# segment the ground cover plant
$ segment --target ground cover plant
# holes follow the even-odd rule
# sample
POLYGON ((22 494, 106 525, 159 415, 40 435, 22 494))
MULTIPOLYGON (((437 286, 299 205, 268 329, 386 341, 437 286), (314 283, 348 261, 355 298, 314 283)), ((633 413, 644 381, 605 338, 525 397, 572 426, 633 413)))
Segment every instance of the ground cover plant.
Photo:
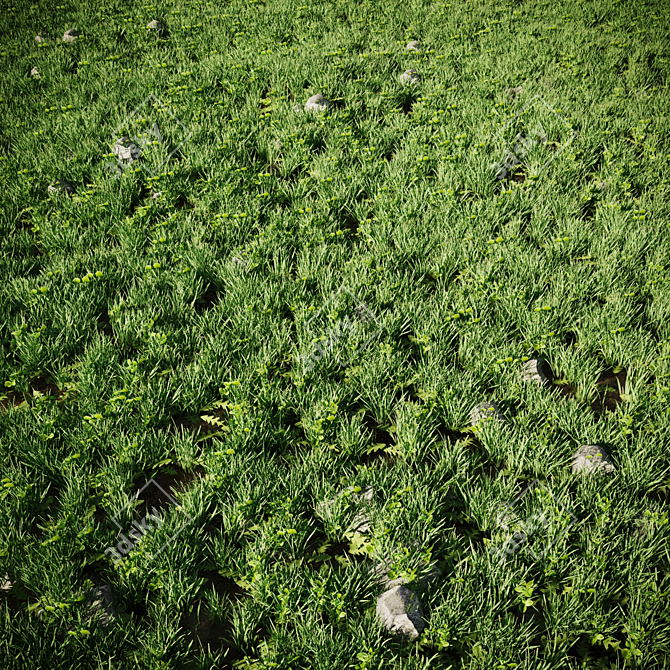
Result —
POLYGON ((668 517, 670 398, 668 7, 664 2, 348 2, 181 2, 5 3, 1 12, 0 265, 0 666, 4 668, 246 668, 408 668, 667 668, 670 664, 668 517))

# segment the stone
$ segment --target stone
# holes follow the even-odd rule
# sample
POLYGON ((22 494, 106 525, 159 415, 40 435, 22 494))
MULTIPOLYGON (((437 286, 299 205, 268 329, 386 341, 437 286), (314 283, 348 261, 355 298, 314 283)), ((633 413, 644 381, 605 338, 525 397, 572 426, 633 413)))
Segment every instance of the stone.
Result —
POLYGON ((411 641, 416 640, 424 629, 423 610, 418 596, 403 585, 399 585, 382 594, 377 599, 376 611, 377 615, 383 623, 391 632, 409 637, 411 641))
POLYGON ((419 42, 415 40, 410 42, 406 45, 406 50, 409 51, 420 52, 421 50, 421 46, 419 42))
POLYGON ((0 591, 7 593, 12 589, 13 583, 7 574, 2 578, 0 578, 0 591))
POLYGON ((34 77, 38 79, 41 78, 38 70, 35 66, 34 68, 32 68, 30 72, 30 76, 34 77))
POLYGON ((239 266, 240 266, 244 269, 246 269, 246 262, 243 260, 237 257, 233 257, 232 262, 239 266))
POLYGON ((584 471, 590 473, 595 471, 601 473, 609 473, 614 472, 615 468, 605 450, 596 445, 584 445, 571 457, 572 465, 572 473, 577 474, 584 471))
POLYGON ((309 98, 305 104, 305 111, 310 112, 325 112, 331 104, 323 95, 319 93, 309 98))
POLYGON ((280 140, 276 139, 273 145, 276 150, 280 150, 283 146, 283 144, 280 140))
POLYGON ((92 620, 96 620, 101 626, 106 627, 111 623, 115 613, 113 606, 113 595, 111 586, 107 585, 100 586, 102 587, 92 589, 84 593, 85 599, 89 607, 92 616, 92 620))
POLYGON ((151 197, 154 199, 155 199, 159 198, 162 194, 162 191, 153 191, 152 189, 151 193, 151 197))
MULTIPOLYGON (((371 529, 371 521, 365 510, 360 510, 355 517, 352 523, 352 528, 354 532, 365 533, 371 529)), ((360 491, 358 495, 359 500, 364 501, 371 504, 374 492, 373 487, 370 486, 360 491)))
POLYGON ((131 163, 142 155, 142 150, 138 147, 126 136, 124 136, 116 142, 112 150, 113 154, 123 161, 129 163, 131 163))
POLYGON ((155 31, 158 35, 162 35, 165 31, 165 25, 160 22, 156 20, 152 20, 148 25, 147 23, 147 29, 151 31, 155 31))
POLYGON ((38 44, 44 43, 49 37, 45 31, 42 31, 35 36, 34 41, 38 44))
POLYGON ((509 98, 512 100, 521 95, 523 90, 521 86, 517 86, 519 87, 514 87, 509 89, 508 94, 509 98))
POLYGON ((472 425, 475 425, 479 423, 483 420, 497 420, 499 424, 504 424, 505 420, 499 408, 495 403, 489 402, 484 402, 475 407, 471 412, 469 416, 472 425))
POLYGON ((65 32, 63 36, 62 41, 70 43, 70 42, 74 42, 80 35, 80 33, 73 29, 70 29, 65 32))
POLYGON ((546 384, 548 380, 544 374, 542 368, 542 359, 538 358, 527 360, 525 363, 522 370, 522 381, 532 381, 542 386, 546 384))
POLYGON ((68 195, 72 195, 75 191, 71 185, 64 181, 60 179, 55 179, 48 187, 48 192, 51 193, 60 194, 64 193, 68 195))
POLYGON ((400 80, 402 84, 407 85, 415 85, 421 83, 421 78, 417 71, 412 69, 406 71, 400 76, 400 80))

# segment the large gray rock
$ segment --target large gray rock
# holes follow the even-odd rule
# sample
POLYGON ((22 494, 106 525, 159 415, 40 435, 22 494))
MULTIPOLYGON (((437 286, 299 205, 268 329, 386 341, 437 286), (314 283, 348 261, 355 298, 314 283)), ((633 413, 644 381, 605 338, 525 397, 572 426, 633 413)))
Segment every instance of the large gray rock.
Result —
POLYGON ((410 42, 406 45, 406 50, 409 51, 420 52, 421 50, 421 46, 419 42, 415 40, 410 42))
POLYGON ((62 41, 70 43, 75 41, 80 35, 80 33, 73 29, 69 29, 69 30, 65 32, 63 36, 62 41))
POLYGON ((49 185, 47 189, 49 193, 59 194, 63 194, 72 195, 76 190, 68 183, 62 180, 57 178, 49 185))
POLYGON ((522 369, 522 381, 531 381, 536 383, 541 386, 545 385, 548 380, 544 374, 542 368, 542 359, 537 358, 526 361, 522 369))
POLYGON ((392 632, 406 636, 412 641, 416 640, 424 629, 423 610, 418 596, 403 585, 399 585, 380 595, 377 600, 376 613, 385 626, 392 632))
POLYGON ((504 424, 505 420, 499 408, 495 403, 489 402, 484 402, 475 407, 471 412, 469 416, 472 425, 476 425, 485 420, 489 421, 492 420, 497 420, 499 424, 504 424))
POLYGON ((582 472, 590 473, 595 472, 607 474, 613 472, 615 468, 605 450, 596 445, 584 445, 571 457, 572 465, 572 473, 575 474, 582 472))
POLYGON ((143 151, 138 147, 126 136, 124 136, 116 142, 112 150, 113 154, 119 158, 122 161, 126 163, 131 163, 135 160, 139 159, 143 151))
POLYGON ((400 77, 400 82, 405 85, 415 85, 421 83, 421 78, 417 71, 413 69, 409 69, 403 73, 400 77))
POLYGON ((310 112, 324 112, 330 107, 330 103, 323 95, 319 93, 309 98, 305 104, 305 111, 310 112))

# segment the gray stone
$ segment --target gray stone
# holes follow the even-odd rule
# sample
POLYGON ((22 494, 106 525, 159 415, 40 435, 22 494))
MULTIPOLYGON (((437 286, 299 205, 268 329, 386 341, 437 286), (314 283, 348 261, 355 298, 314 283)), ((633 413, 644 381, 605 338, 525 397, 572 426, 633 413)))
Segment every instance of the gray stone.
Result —
POLYGON ((73 29, 70 29, 65 32, 63 36, 62 41, 67 42, 74 42, 80 35, 80 33, 73 29))
POLYGON ((535 358, 527 361, 525 363, 522 370, 522 381, 532 381, 542 386, 546 384, 548 380, 544 374, 542 368, 542 358, 535 358))
POLYGON ((165 25, 160 22, 156 20, 152 20, 148 25, 147 23, 147 28, 151 31, 155 31, 159 35, 164 34, 165 30, 165 25))
POLYGON ((246 263, 244 260, 237 257, 233 257, 232 261, 237 265, 243 267, 241 268, 246 269, 246 263))
POLYGON ((12 589, 13 583, 10 578, 9 575, 5 575, 4 578, 0 578, 0 591, 7 593, 12 589))
POLYGON ((305 104, 305 111, 310 112, 325 112, 331 104, 322 94, 319 93, 309 98, 305 104))
POLYGON ((615 468, 605 450, 596 445, 584 445, 571 457, 572 465, 572 473, 577 474, 584 471, 588 473, 594 472, 605 473, 609 473, 614 472, 615 468))
POLYGON ((34 77, 38 79, 41 78, 38 70, 35 66, 34 68, 32 68, 30 72, 30 76, 34 77))
MULTIPOLYGON (((360 510, 355 517, 352 523, 352 528, 354 532, 365 533, 371 529, 371 521, 366 510, 360 510)), ((359 500, 364 501, 368 504, 372 502, 374 492, 373 487, 369 486, 361 490, 358 495, 359 500)))
POLYGON ((412 51, 419 52, 421 51, 421 46, 419 42, 415 40, 410 42, 409 42, 406 47, 407 52, 408 51, 412 51))
POLYGON ((72 195, 76 190, 68 183, 60 179, 55 179, 48 187, 48 193, 60 194, 64 193, 68 195, 72 195))
POLYGON ((48 34, 44 31, 42 31, 35 36, 34 41, 38 44, 44 43, 49 38, 48 34))
POLYGON ((112 150, 113 154, 115 155, 124 162, 131 163, 135 160, 139 159, 143 151, 138 147, 126 136, 124 136, 116 142, 112 150))
POLYGON ((472 425, 475 425, 484 420, 497 420, 499 424, 504 424, 505 420, 499 408, 495 403, 489 402, 484 402, 475 407, 471 412, 469 416, 472 425))
POLYGON ((403 585, 399 585, 382 594, 377 599, 376 611, 377 615, 383 623, 391 632, 409 637, 411 641, 416 640, 424 629, 423 610, 418 596, 403 585))
POLYGON ((400 76, 400 80, 402 84, 407 85, 415 85, 421 83, 421 78, 417 71, 412 69, 406 71, 400 76))
POLYGON ((92 615, 92 620, 96 620, 101 626, 106 627, 111 623, 115 613, 113 606, 113 595, 111 586, 107 585, 102 586, 83 593, 92 615))
POLYGON ((153 191, 152 189, 151 193, 151 197, 154 199, 155 199, 159 198, 162 194, 162 191, 153 191))
POLYGON ((508 94, 510 99, 513 100, 517 97, 521 95, 523 90, 521 86, 517 86, 519 87, 514 87, 509 89, 508 94))
POLYGON ((283 146, 283 144, 280 140, 276 139, 273 144, 273 145, 276 150, 280 150, 283 146))

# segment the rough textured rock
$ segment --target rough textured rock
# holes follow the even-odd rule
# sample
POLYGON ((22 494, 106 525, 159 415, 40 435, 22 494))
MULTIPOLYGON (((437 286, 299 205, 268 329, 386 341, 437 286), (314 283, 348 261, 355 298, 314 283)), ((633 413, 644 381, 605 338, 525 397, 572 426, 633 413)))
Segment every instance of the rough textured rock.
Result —
POLYGON ((471 422, 474 426, 484 420, 497 420, 499 424, 504 424, 505 421, 499 408, 495 403, 489 402, 484 402, 475 407, 471 412, 469 416, 471 422))
POLYGON ((402 585, 399 585, 380 595, 377 600, 376 613, 386 627, 392 632, 406 636, 412 641, 416 640, 424 629, 423 610, 419 599, 417 595, 402 585))
POLYGON ((68 195, 72 195, 76 190, 68 183, 60 179, 55 179, 48 187, 48 192, 58 194, 64 193, 68 195))
POLYGON ((544 386, 548 380, 544 374, 542 368, 542 359, 538 358, 527 360, 525 363, 522 370, 522 381, 531 381, 544 386))
POLYGON ((419 42, 415 40, 410 42, 409 42, 406 47, 407 52, 408 51, 412 51, 419 52, 421 51, 421 46, 419 42))
POLYGON ((113 606, 113 593, 110 585, 104 585, 93 589, 84 593, 85 599, 91 614, 91 620, 97 621, 101 626, 106 627, 111 624, 115 613, 113 606))
POLYGON ((406 71, 400 76, 400 80, 402 84, 409 85, 415 85, 421 83, 421 78, 417 71, 412 69, 406 71))
POLYGON ((117 141, 112 150, 115 156, 124 162, 130 163, 139 158, 143 151, 133 143, 128 137, 125 136, 117 141))
POLYGON ((156 20, 152 20, 148 25, 147 23, 147 29, 154 32, 159 35, 164 34, 165 30, 165 25, 160 22, 156 20))
POLYGON ((310 112, 324 112, 329 108, 330 104, 328 100, 320 93, 309 98, 305 104, 305 111, 310 112))
POLYGON ((592 473, 590 472, 609 473, 613 472, 615 468, 605 450, 596 445, 584 445, 571 457, 572 465, 572 473, 577 474, 581 472, 592 473))
MULTIPOLYGON (((352 523, 352 528, 355 532, 364 533, 368 532, 371 528, 371 522, 366 510, 362 509, 356 515, 352 523)), ((374 493, 373 487, 366 487, 359 492, 358 496, 359 500, 364 501, 368 504, 371 503, 374 493)))
POLYGON ((74 42, 80 35, 80 33, 73 29, 69 29, 69 30, 65 32, 63 36, 62 41, 67 42, 74 42))

